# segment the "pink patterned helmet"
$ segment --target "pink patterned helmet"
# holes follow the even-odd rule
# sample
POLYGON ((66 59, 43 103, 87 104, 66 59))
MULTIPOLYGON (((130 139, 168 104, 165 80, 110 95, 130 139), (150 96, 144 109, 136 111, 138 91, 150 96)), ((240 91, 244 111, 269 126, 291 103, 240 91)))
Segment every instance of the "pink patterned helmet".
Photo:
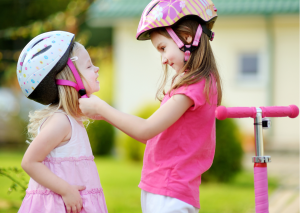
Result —
POLYGON ((211 41, 213 40, 214 34, 211 30, 207 28, 206 24, 210 22, 214 22, 217 17, 217 10, 211 0, 152 0, 146 7, 143 12, 138 28, 136 36, 137 40, 146 40, 150 39, 150 32, 156 28, 165 27, 167 31, 179 48, 179 49, 185 53, 184 61, 188 61, 190 57, 191 52, 193 52, 199 44, 200 38, 203 32, 208 36, 211 41), (188 16, 194 16, 199 18, 199 25, 192 45, 185 45, 179 38, 173 30, 171 26, 177 22, 184 17, 188 16))
MULTIPOLYGON (((143 12, 138 28, 136 36, 137 40, 147 40, 151 38, 149 33, 153 29, 161 27, 167 27, 171 26, 177 22, 182 18, 188 16, 195 16, 199 18, 202 24, 211 22, 216 20, 217 16, 217 10, 211 0, 152 0, 146 7, 143 12)), ((213 37, 213 33, 210 36, 211 41, 213 37)))

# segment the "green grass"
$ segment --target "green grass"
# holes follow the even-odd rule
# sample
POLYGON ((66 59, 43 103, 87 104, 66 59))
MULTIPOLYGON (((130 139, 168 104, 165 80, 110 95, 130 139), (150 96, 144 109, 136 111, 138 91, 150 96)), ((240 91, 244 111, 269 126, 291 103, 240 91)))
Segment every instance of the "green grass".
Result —
MULTIPOLYGON (((138 186, 140 179, 142 164, 119 160, 109 157, 96 157, 95 159, 104 192, 109 213, 141 213, 140 200, 140 190, 138 186)), ((200 198, 201 208, 200 213, 246 213, 254 209, 253 173, 249 172, 241 172, 229 183, 203 183, 200 187, 200 198)), ((8 195, 7 190, 12 182, 6 177, 0 176, 0 213, 16 213, 21 203, 21 198, 22 194, 19 192, 13 192, 8 195)), ((0 152, 0 167, 20 167, 20 165, 23 153, 6 153, 0 152)), ((269 178, 269 195, 276 187, 276 180, 272 178, 269 178)), ((26 179, 29 180, 29 178, 26 174, 26 179)))
MULTIPOLYGON (((201 184, 200 189, 200 200, 201 208, 200 213, 246 213, 251 211, 254 207, 255 202, 254 199, 254 192, 253 173, 249 172, 241 172, 236 176, 232 182, 226 184, 224 183, 205 183, 201 184)), ((273 192, 277 185, 277 181, 273 178, 269 178, 269 195, 273 192)))
MULTIPOLYGON (((20 192, 13 192, 10 194, 8 194, 8 188, 12 185, 12 181, 6 177, 2 176, 0 176, 0 213, 16 213, 22 201, 22 193, 20 192)), ((4 153, 0 152, 0 167, 5 168, 12 167, 16 167, 21 168, 20 164, 22 159, 23 153, 4 153)), ((25 172, 27 180, 29 180, 29 177, 25 172)))

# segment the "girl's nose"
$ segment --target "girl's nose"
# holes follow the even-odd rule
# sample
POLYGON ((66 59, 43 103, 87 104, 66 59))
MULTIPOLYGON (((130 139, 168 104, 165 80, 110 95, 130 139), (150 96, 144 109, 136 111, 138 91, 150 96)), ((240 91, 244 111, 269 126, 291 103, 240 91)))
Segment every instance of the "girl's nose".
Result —
POLYGON ((162 57, 162 62, 163 64, 167 64, 168 62, 168 60, 164 57, 162 57))
POLYGON ((95 67, 95 72, 97 73, 99 71, 99 67, 95 67))

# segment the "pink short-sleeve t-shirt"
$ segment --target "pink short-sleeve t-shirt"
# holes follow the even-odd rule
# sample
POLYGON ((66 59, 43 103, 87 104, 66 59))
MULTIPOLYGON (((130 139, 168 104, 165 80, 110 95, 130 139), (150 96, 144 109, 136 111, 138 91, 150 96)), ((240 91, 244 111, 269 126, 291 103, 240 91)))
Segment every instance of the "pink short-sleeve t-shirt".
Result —
POLYGON ((201 181, 201 174, 208 170, 212 164, 215 151, 215 111, 217 104, 217 94, 216 85, 214 79, 213 80, 210 96, 210 104, 206 100, 204 91, 205 83, 205 78, 197 83, 188 86, 184 86, 172 92, 171 95, 166 95, 162 101, 161 105, 163 105, 170 99, 172 95, 181 94, 185 95, 195 102, 173 125, 153 138, 147 141, 145 152, 141 179, 139 187, 144 190, 153 193, 173 197, 179 199, 200 209, 199 196, 199 188, 201 181))

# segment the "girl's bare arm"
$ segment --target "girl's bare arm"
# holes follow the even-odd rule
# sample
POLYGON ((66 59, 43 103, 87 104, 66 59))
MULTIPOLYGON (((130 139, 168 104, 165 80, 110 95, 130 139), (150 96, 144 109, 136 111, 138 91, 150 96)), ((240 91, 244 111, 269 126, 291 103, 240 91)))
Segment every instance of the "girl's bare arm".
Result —
POLYGON ((173 96, 161 107, 152 115, 147 119, 143 119, 139 117, 121 112, 115 109, 97 97, 92 95, 89 99, 79 99, 80 107, 83 113, 90 117, 96 115, 104 117, 104 119, 125 133, 134 138, 144 143, 169 127, 177 121, 184 113, 187 109, 193 105, 193 101, 189 98, 187 96, 178 94, 173 96))
POLYGON ((60 113, 55 113, 54 115, 47 119, 43 126, 42 130, 32 142, 28 148, 22 160, 21 166, 26 172, 32 178, 37 182, 42 185, 54 192, 58 194, 62 195, 64 201, 66 205, 68 212, 76 206, 77 210, 82 207, 82 203, 80 195, 78 190, 83 190, 85 187, 72 186, 64 180, 60 178, 45 166, 42 162, 45 158, 54 148, 58 146, 60 142, 65 141, 69 136, 71 131, 71 127, 70 123, 68 119, 64 114, 60 113))

